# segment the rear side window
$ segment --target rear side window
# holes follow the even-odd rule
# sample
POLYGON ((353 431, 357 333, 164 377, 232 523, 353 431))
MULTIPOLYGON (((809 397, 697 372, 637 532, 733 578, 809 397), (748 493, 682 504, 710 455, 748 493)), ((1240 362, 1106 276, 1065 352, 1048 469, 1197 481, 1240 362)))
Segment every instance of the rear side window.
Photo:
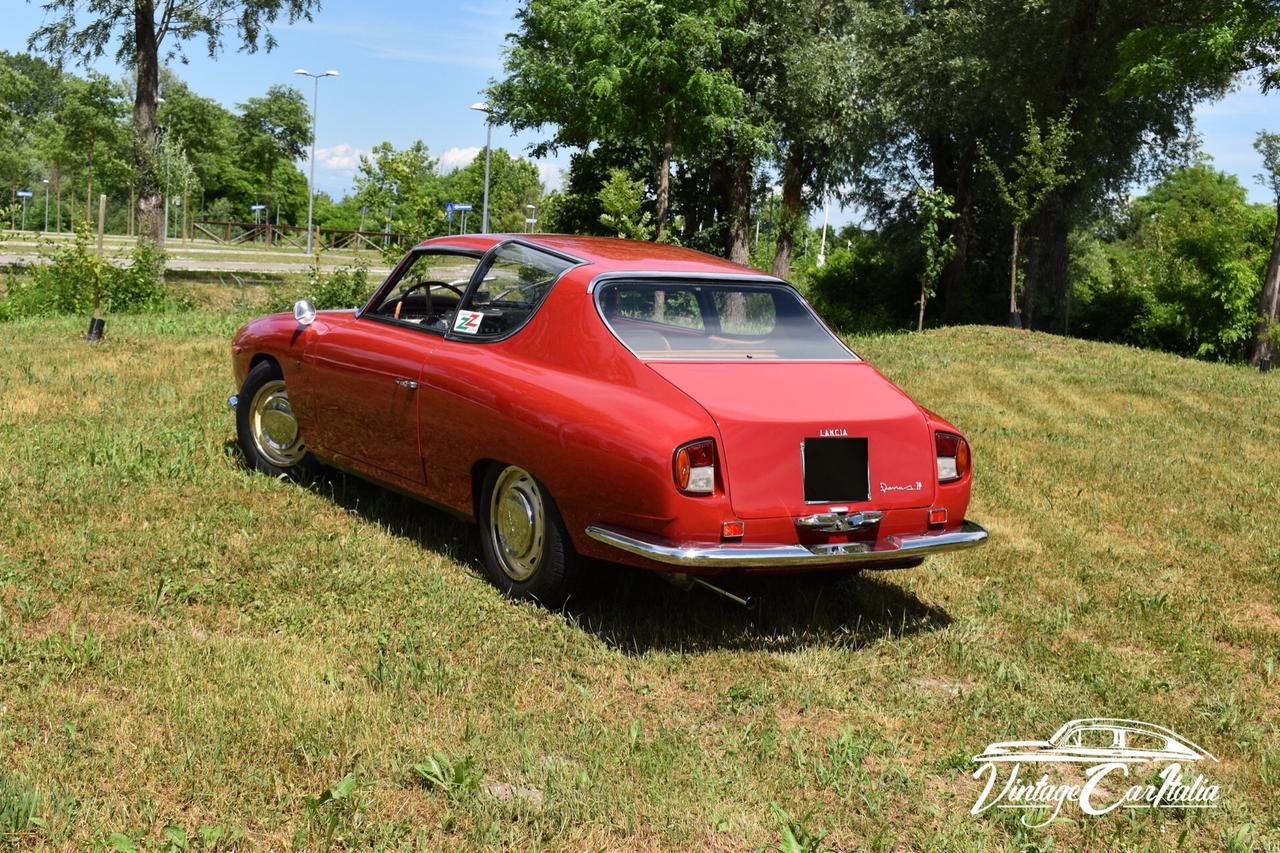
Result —
POLYGON ((571 261, 519 243, 510 243, 499 247, 482 268, 479 277, 460 304, 452 322, 451 334, 460 339, 495 339, 511 334, 524 324, 545 298, 560 275, 575 264, 571 261))
POLYGON ((602 284, 598 298, 602 316, 619 340, 642 360, 824 360, 851 361, 857 358, 827 330, 795 290, 784 285, 719 282, 619 282, 602 284))

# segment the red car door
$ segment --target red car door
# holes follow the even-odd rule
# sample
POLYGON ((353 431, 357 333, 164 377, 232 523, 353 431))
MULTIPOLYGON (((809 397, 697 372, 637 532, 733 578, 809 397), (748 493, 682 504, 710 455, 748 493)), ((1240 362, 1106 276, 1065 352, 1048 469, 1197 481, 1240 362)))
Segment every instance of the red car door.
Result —
POLYGON ((307 345, 308 377, 305 383, 316 426, 317 437, 308 439, 338 464, 355 462, 375 476, 379 474, 407 485, 425 485, 423 449, 419 439, 418 400, 423 367, 449 327, 479 258, 478 252, 415 250, 401 263, 358 316, 345 315, 316 321, 307 345))
POLYGON ((308 347, 308 387, 319 434, 314 442, 330 454, 342 454, 337 463, 354 460, 402 480, 420 484, 425 482, 417 419, 417 388, 433 336, 426 332, 365 318, 354 318, 344 323, 325 324, 308 347))

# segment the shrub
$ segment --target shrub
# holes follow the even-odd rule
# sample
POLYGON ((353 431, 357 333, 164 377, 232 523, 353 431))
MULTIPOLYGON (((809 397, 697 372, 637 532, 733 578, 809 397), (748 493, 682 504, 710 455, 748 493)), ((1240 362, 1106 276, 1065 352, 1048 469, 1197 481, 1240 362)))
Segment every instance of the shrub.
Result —
POLYGON ((372 293, 368 280, 368 268, 362 265, 351 268, 340 268, 328 273, 322 272, 319 268, 318 262, 313 269, 306 285, 301 290, 294 287, 277 287, 271 289, 267 302, 267 311, 272 312, 289 311, 298 299, 306 298, 311 301, 318 310, 358 308, 364 304, 372 293))
POLYGON ((914 287, 909 272, 902 267, 900 253, 893 250, 885 236, 867 232, 854 235, 847 247, 832 249, 823 267, 804 271, 798 276, 807 280, 807 295, 817 311, 835 328, 843 333, 864 334, 903 329, 910 326, 913 301, 918 288, 914 287))
POLYGON ((128 265, 117 267, 99 259, 92 245, 92 235, 87 225, 80 224, 71 240, 52 243, 41 249, 46 262, 35 267, 30 276, 11 278, 0 302, 0 320, 57 314, 87 314, 93 311, 95 300, 99 298, 104 312, 139 312, 160 310, 168 304, 168 294, 163 281, 164 253, 149 243, 140 243, 131 250, 128 265))

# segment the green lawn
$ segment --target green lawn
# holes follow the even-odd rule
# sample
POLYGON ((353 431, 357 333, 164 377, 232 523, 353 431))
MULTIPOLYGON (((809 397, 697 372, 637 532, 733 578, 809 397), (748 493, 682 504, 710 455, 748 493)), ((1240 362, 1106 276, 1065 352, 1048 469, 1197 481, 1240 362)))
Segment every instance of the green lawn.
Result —
POLYGON ((229 338, 242 318, 196 312, 148 318, 110 318, 102 345, 82 344, 84 318, 1 324, 0 395, 0 847, 164 846, 181 831, 193 848, 548 846, 556 848, 760 850, 809 833, 831 849, 1206 849, 1280 848, 1280 409, 1280 377, 1134 350, 979 326, 854 341, 855 346, 917 399, 965 428, 976 450, 974 517, 992 530, 987 548, 933 559, 921 568, 844 581, 767 583, 764 611, 754 619, 705 593, 685 594, 648 575, 600 565, 597 590, 563 614, 504 600, 480 578, 471 529, 405 499, 341 478, 309 490, 246 472, 233 442, 229 338), (1202 770, 1224 789, 1220 808, 1197 812, 1141 811, 1088 819, 1071 810, 1046 830, 1024 830, 1013 813, 969 815, 977 789, 968 760, 992 741, 1046 737, 1068 718, 1123 716, 1168 725, 1222 759, 1202 770))

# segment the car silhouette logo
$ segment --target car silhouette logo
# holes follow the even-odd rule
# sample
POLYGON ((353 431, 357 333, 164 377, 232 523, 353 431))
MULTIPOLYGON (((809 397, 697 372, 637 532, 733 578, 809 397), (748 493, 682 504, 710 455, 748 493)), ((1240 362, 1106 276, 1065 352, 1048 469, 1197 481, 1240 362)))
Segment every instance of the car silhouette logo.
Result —
POLYGON ((998 742, 990 744, 984 752, 974 757, 973 762, 981 764, 993 762, 1056 762, 1079 763, 1120 762, 1134 764, 1149 762, 1184 762, 1205 759, 1218 760, 1212 754, 1168 728, 1135 720, 1107 718, 1075 719, 1065 724, 1047 740, 998 742))

